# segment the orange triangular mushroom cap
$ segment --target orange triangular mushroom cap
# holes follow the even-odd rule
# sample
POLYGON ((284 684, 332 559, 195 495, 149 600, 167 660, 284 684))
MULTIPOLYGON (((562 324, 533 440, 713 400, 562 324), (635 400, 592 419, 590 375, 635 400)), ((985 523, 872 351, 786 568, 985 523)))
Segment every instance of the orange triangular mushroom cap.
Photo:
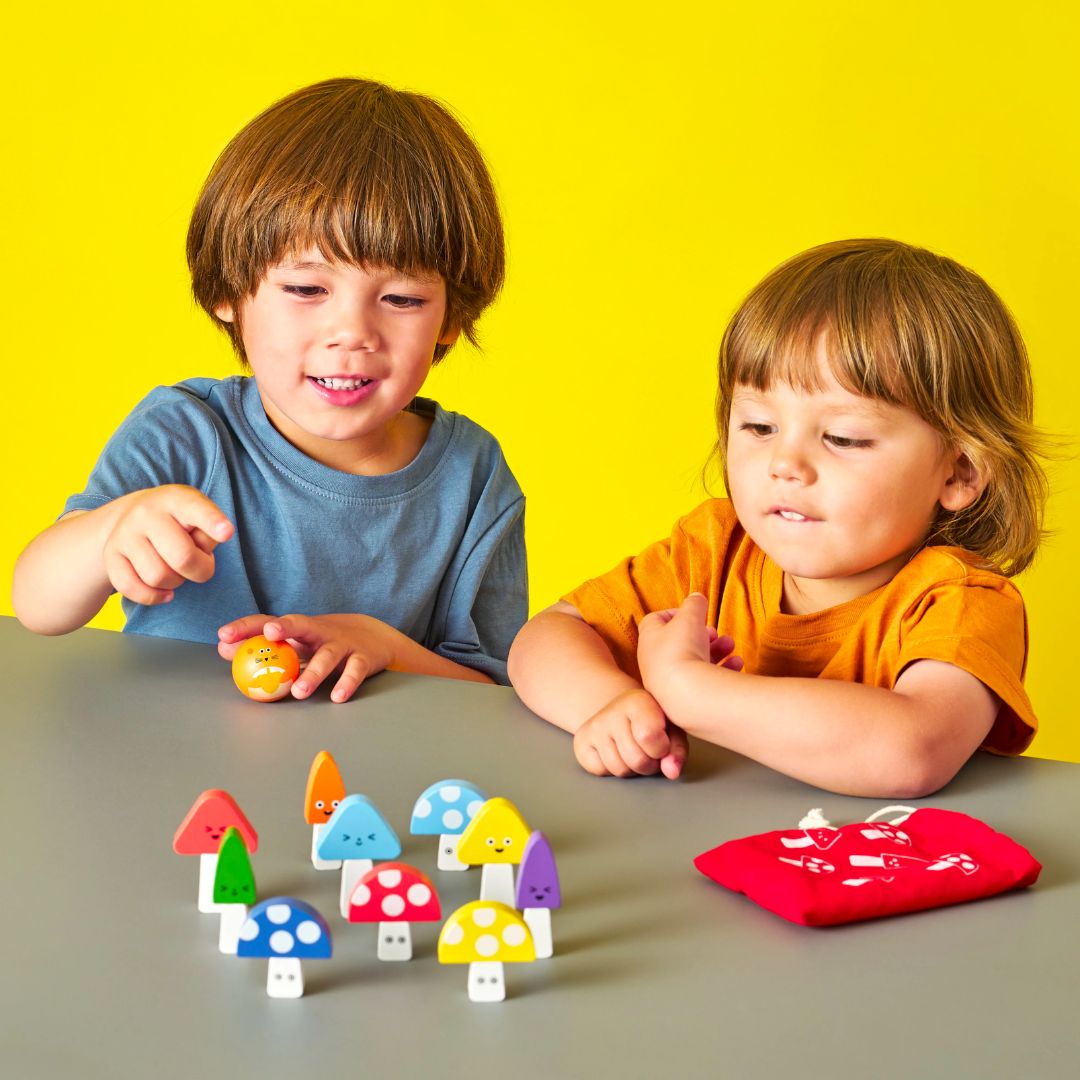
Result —
POLYGON ((220 789, 208 789, 198 796, 174 835, 173 848, 176 853, 187 855, 218 854, 225 828, 233 827, 238 830, 249 853, 257 851, 258 835, 231 795, 220 789))
POLYGON ((314 757, 309 773, 306 787, 304 812, 307 823, 314 825, 327 823, 336 807, 345 797, 346 792, 342 777, 335 760, 329 752, 322 750, 314 757), (322 808, 317 806, 317 802, 323 802, 322 808))

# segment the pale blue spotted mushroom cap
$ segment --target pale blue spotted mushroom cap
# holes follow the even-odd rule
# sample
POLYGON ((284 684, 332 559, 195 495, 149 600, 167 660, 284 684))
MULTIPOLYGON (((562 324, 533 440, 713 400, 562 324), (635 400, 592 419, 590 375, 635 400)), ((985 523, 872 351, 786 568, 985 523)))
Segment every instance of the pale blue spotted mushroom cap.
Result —
POLYGON ((410 832, 414 835, 461 835, 488 797, 475 786, 467 781, 455 779, 445 779, 431 785, 419 796, 414 807, 410 824, 410 832))
POLYGON ((304 901, 289 897, 273 897, 253 906, 240 930, 237 952, 238 957, 262 958, 329 959, 332 953, 331 932, 325 920, 318 911, 304 901))
POLYGON ((395 832, 372 802, 363 795, 352 794, 343 799, 328 821, 317 847, 318 857, 325 860, 384 860, 397 858, 401 853, 401 844, 395 832))

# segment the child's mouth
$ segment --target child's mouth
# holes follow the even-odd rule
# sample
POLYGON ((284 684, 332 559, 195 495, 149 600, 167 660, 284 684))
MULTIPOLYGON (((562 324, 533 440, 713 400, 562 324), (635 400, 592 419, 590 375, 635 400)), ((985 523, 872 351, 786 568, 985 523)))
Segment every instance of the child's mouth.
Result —
POLYGON ((362 401, 374 391, 378 384, 378 380, 373 378, 336 376, 316 377, 309 376, 308 381, 314 390, 324 401, 337 406, 350 406, 362 401))

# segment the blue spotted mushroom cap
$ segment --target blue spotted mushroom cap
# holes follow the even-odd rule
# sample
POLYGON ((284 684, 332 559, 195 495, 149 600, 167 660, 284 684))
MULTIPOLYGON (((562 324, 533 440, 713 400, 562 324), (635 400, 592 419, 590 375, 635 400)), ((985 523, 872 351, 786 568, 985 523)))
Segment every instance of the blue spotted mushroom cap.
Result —
POLYGON ((395 832, 372 802, 363 795, 352 794, 345 797, 330 818, 318 843, 317 852, 319 858, 326 860, 381 860, 396 859, 401 853, 401 844, 395 832))
POLYGON ((237 957, 266 958, 326 959, 332 956, 331 932, 325 920, 318 911, 304 901, 289 897, 273 897, 253 906, 239 932, 237 957))
POLYGON ((477 787, 467 781, 455 779, 444 779, 433 784, 420 795, 414 807, 410 824, 410 832, 414 835, 460 835, 488 798, 477 787))

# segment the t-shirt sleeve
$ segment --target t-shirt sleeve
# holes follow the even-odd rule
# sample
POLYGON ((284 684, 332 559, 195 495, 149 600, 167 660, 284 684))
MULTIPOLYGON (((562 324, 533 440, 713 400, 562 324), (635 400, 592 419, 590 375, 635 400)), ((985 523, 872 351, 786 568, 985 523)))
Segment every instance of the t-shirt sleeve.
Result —
POLYGON ((220 440, 212 422, 201 408, 184 392, 171 387, 159 387, 148 395, 123 422, 105 446, 88 479, 84 490, 67 498, 62 514, 77 510, 92 510, 131 492, 170 483, 185 484, 205 491, 220 456, 220 440))
POLYGON ((1021 594, 1007 579, 989 574, 974 574, 962 582, 945 582, 927 591, 908 614, 901 643, 898 671, 920 658, 949 662, 975 676, 1001 700, 1000 710, 982 748, 1003 755, 1018 755, 1029 745, 1037 730, 1037 719, 1023 685, 1028 646, 1026 614, 1021 594))
POLYGON ((636 678, 640 675, 636 655, 639 624, 647 613, 679 606, 691 592, 699 591, 710 597, 715 591, 714 578, 720 573, 735 522, 734 514, 727 500, 709 500, 678 521, 669 537, 651 544, 637 555, 622 560, 607 573, 589 580, 561 598, 577 609, 585 620, 603 639, 621 669, 636 678))

